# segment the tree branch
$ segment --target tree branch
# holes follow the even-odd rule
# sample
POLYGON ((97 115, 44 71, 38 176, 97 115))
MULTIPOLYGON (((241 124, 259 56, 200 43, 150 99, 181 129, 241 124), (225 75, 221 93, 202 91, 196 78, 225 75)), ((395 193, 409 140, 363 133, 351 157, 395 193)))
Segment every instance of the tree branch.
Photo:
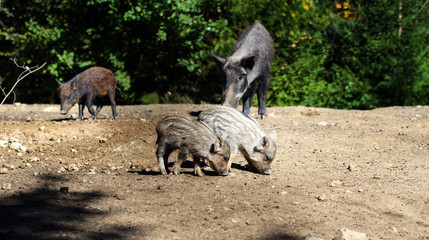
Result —
MULTIPOLYGON (((12 88, 10 90, 6 95, 0 104, 1 107, 9 95, 13 92, 14 89, 20 81, 29 75, 43 68, 46 63, 46 62, 42 65, 39 67, 38 65, 31 67, 25 66, 25 62, 21 67, 16 61, 16 58, 10 58, 11 62, 12 60, 18 68, 24 69, 25 70, 21 72, 12 88)), ((4 89, 2 89, 3 93, 5 93, 4 89)))

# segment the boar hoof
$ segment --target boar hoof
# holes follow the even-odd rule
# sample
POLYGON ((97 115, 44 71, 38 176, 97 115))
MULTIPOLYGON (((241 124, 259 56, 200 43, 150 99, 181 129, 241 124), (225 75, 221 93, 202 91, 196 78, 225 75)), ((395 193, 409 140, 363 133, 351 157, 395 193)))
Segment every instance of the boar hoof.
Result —
POLYGON ((174 167, 172 172, 173 172, 174 175, 180 175, 179 169, 178 169, 174 167))
POLYGON ((200 177, 204 177, 205 175, 200 168, 196 168, 194 171, 194 174, 200 176, 200 177))

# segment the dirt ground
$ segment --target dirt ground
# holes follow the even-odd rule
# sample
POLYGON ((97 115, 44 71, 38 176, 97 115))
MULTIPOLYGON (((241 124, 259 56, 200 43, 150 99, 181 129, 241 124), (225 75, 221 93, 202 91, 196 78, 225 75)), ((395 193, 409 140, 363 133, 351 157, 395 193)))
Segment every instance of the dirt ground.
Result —
MULTIPOLYGON (((0 239, 302 239, 309 235, 324 239, 333 239, 339 229, 347 228, 365 234, 370 239, 429 239, 429 106, 391 107, 366 111, 297 107, 268 107, 268 118, 258 121, 267 134, 274 129, 278 132, 277 155, 272 165, 272 175, 262 175, 247 171, 247 164, 241 153, 236 157, 230 173, 227 177, 214 176, 209 166, 205 168, 206 177, 193 176, 192 164, 185 162, 180 176, 160 175, 155 157, 156 123, 165 114, 191 114, 205 109, 211 105, 164 105, 118 106, 118 119, 112 120, 110 106, 104 106, 97 120, 75 121, 77 106, 67 116, 59 115, 59 105, 33 105, 20 104, 0 106, 0 214, 0 239)), ((250 115, 255 116, 257 108, 253 107, 250 115)), ((169 159, 173 162, 178 154, 173 154, 169 159)))

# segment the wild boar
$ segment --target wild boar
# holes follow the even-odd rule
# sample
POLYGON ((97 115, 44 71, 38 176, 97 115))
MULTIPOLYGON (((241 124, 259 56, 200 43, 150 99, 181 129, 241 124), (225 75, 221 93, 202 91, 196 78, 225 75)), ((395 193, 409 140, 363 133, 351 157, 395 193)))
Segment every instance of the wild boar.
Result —
POLYGON ((188 155, 192 155, 194 163, 194 173, 199 176, 205 176, 200 167, 201 159, 207 160, 211 168, 219 175, 225 176, 228 175, 228 165, 230 154, 229 146, 224 142, 222 138, 216 136, 211 129, 204 124, 188 116, 181 116, 174 115, 166 116, 157 123, 156 130, 158 136, 156 142, 158 145, 156 152, 159 168, 162 174, 167 174, 168 157, 172 151, 179 149, 178 158, 174 165, 172 170, 173 174, 178 175, 181 165, 186 159, 188 155))
POLYGON ((57 78, 56 80, 59 85, 60 93, 61 108, 60 113, 63 115, 67 114, 70 109, 78 102, 79 112, 78 120, 82 120, 84 106, 86 105, 91 115, 91 119, 95 119, 97 115, 102 108, 103 107, 102 98, 107 95, 109 97, 113 118, 117 117, 115 97, 116 83, 116 79, 113 73, 108 69, 101 67, 92 67, 78 74, 69 81, 65 83, 61 83, 57 78), (97 103, 97 107, 95 111, 92 107, 93 103, 97 103))
POLYGON ((215 106, 201 112, 198 117, 198 120, 208 125, 214 131, 216 135, 224 139, 225 143, 230 147, 231 154, 229 168, 231 164, 232 159, 236 154, 238 150, 242 153, 248 162, 250 170, 263 174, 271 174, 271 166, 276 154, 276 146, 275 142, 277 138, 277 133, 274 129, 270 135, 266 135, 259 125, 255 120, 239 111, 234 108, 223 106, 215 106))
POLYGON ((263 119, 266 115, 266 92, 268 84, 270 71, 274 57, 274 50, 272 38, 268 32, 262 24, 258 22, 244 30, 232 50, 231 56, 226 59, 213 54, 210 55, 218 64, 223 70, 226 80, 222 88, 222 105, 228 106, 236 108, 241 98, 243 99, 243 112, 249 116, 253 95, 257 90, 258 102, 258 115, 263 119))

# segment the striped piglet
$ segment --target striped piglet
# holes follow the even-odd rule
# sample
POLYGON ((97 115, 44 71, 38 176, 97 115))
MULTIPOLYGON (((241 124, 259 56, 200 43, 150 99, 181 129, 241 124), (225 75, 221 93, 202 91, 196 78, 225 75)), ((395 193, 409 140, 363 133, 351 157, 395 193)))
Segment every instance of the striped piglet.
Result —
POLYGON ((158 122, 156 129, 158 135, 157 142, 158 145, 156 153, 158 161, 159 168, 162 174, 167 174, 168 157, 172 151, 179 149, 178 159, 175 163, 172 170, 173 174, 178 175, 181 165, 186 159, 188 155, 192 155, 194 163, 194 173, 199 176, 205 176, 200 167, 201 159, 207 160, 208 163, 213 170, 219 175, 225 176, 228 175, 228 165, 230 154, 230 150, 227 144, 226 145, 222 138, 216 136, 211 129, 204 124, 187 116, 176 116, 167 116, 158 122))
POLYGON ((228 171, 232 163, 231 160, 233 156, 235 156, 238 150, 243 154, 248 162, 249 168, 252 170, 262 174, 271 174, 271 166, 276 154, 276 146, 275 142, 277 138, 277 134, 275 130, 268 135, 266 135, 257 122, 253 119, 239 111, 233 108, 224 106, 214 106, 200 113, 198 119, 212 128, 216 135, 224 139, 225 143, 229 145, 231 153, 231 158, 228 167, 228 171))

